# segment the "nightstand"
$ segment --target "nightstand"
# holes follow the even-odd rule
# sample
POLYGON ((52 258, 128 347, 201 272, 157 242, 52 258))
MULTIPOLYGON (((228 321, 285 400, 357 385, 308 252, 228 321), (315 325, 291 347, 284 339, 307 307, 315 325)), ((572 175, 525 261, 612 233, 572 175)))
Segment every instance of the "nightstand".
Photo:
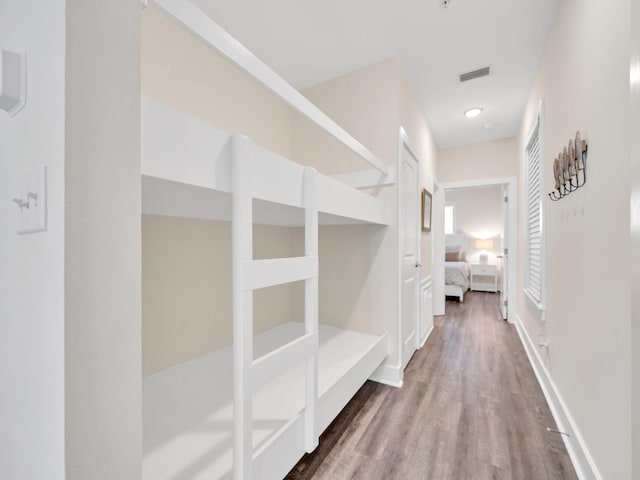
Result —
POLYGON ((470 274, 471 290, 491 292, 497 292, 497 265, 476 264, 472 264, 470 274))

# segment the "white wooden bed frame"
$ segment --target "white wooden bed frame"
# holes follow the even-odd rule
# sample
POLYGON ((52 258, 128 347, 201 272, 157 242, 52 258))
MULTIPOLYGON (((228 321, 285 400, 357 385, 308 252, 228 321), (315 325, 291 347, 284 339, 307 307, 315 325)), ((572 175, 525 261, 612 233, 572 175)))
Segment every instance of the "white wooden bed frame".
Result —
MULTIPOLYGON (((143 383, 144 439, 143 478, 147 480, 169 478, 194 478, 281 479, 305 452, 314 451, 322 432, 388 354, 388 334, 370 335, 321 326, 318 320, 318 224, 369 223, 388 226, 392 215, 389 205, 344 183, 345 178, 332 178, 295 163, 257 145, 242 135, 226 133, 203 121, 174 110, 152 99, 142 98, 142 213, 232 221, 233 309, 233 347, 146 378, 143 383), (296 281, 305 281, 305 305, 304 324, 283 326, 261 335, 253 336, 253 290, 296 281), (252 224, 256 223, 305 227, 305 256, 294 258, 253 260, 252 224), (216 395, 199 397, 196 387, 217 390, 216 395), (292 395, 289 384, 300 381, 301 390, 292 395), (227 370, 233 363, 233 374, 230 378, 214 373, 227 370), (275 392, 290 400, 283 404, 274 399, 275 392), (202 399, 213 398, 210 408, 197 403, 202 399), (178 391, 183 401, 163 402, 163 398, 176 398, 178 391), (266 430, 262 419, 273 424, 266 430), (227 440, 216 443, 216 435, 227 440), (278 344, 276 338, 289 340, 278 344)), ((375 178, 376 185, 392 183, 394 172, 237 42, 187 0, 157 0, 150 3, 241 68, 347 146, 378 171, 374 176, 369 170, 355 182, 362 186, 362 178, 375 178)))
POLYGON ((464 295, 465 291, 463 291, 462 287, 458 285, 449 284, 445 284, 445 296, 449 296, 458 297, 461 304, 464 300, 464 295))

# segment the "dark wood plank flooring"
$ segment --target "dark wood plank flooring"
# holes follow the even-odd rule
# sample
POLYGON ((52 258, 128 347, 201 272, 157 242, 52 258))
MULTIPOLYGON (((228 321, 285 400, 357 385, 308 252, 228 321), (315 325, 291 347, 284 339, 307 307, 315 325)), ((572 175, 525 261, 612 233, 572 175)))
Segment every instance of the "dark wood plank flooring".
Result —
POLYGON ((415 354, 407 368, 403 387, 399 389, 368 381, 322 435, 319 446, 311 455, 305 455, 287 476, 287 480, 312 479, 340 480, 449 479, 508 479, 537 480, 577 478, 560 435, 546 432, 546 427, 555 428, 555 423, 514 328, 498 316, 498 294, 468 292, 463 303, 447 300, 447 316, 435 318, 435 328, 425 346, 415 354))

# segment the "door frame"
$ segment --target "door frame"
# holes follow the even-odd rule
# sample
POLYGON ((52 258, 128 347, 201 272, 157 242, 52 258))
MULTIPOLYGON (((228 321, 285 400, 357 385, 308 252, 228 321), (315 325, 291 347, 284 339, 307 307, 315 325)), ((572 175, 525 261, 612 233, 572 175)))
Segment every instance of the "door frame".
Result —
MULTIPOLYGON (((446 190, 479 187, 501 186, 506 185, 508 193, 508 211, 507 215, 508 221, 508 254, 510 258, 508 262, 508 289, 507 302, 508 322, 513 324, 515 322, 517 297, 516 293, 517 265, 518 261, 517 250, 517 177, 503 177, 499 178, 479 179, 453 182, 441 183, 440 187, 446 195, 446 190)), ((442 244, 445 242, 444 228, 434 234, 441 236, 442 244)), ((444 268, 444 260, 441 267, 444 268)), ((444 274, 441 281, 444 282, 444 274)), ((444 208, 444 201, 441 207, 444 208)))
MULTIPOLYGON (((501 303, 505 300, 504 289, 505 285, 508 294, 509 289, 508 285, 509 275, 509 254, 505 255, 504 250, 509 248, 508 244, 510 231, 504 227, 506 223, 507 227, 510 224, 509 219, 508 208, 509 204, 507 202, 506 209, 504 203, 501 203, 501 216, 503 224, 500 240, 501 253, 499 263, 501 268, 500 283, 500 303, 499 307, 502 318, 508 321, 508 305, 501 303), (507 267, 505 272, 505 263, 507 267)), ((501 198, 509 197, 508 185, 502 185, 501 192, 501 198)))
MULTIPOLYGON (((398 348, 400 369, 403 370, 406 366, 403 361, 404 357, 403 347, 404 341, 403 328, 402 288, 403 280, 403 258, 401 245, 402 239, 402 231, 400 223, 402 216, 402 209, 403 205, 402 198, 402 163, 403 148, 407 149, 411 155, 416 161, 417 166, 416 185, 416 191, 420 194, 420 175, 422 162, 404 128, 400 125, 399 132, 398 165, 398 173, 397 177, 398 181, 398 199, 397 203, 398 207, 397 213, 398 217, 397 241, 398 249, 398 267, 397 271, 398 285, 397 293, 398 303, 398 348)), ((414 328, 414 353, 419 347, 420 340, 422 336, 420 329, 420 317, 419 299, 421 275, 419 269, 416 269, 416 291, 414 296, 416 304, 414 309, 415 311, 414 328)), ((418 263, 421 264, 421 237, 422 231, 420 227, 420 209, 416 208, 415 222, 416 226, 416 239, 417 245, 416 258, 418 263)), ((415 198, 416 204, 420 202, 420 198, 415 198)))
POLYGON ((433 192, 433 206, 432 229, 433 233, 432 242, 432 268, 433 316, 440 316, 445 314, 445 267, 444 263, 445 259, 444 215, 445 198, 445 192, 441 184, 434 177, 433 192))

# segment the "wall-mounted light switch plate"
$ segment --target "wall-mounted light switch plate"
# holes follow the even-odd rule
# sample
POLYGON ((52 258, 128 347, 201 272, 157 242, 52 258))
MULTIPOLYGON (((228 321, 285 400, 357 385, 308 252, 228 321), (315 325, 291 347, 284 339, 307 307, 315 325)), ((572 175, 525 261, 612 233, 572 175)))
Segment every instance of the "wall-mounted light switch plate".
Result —
POLYGON ((47 204, 46 179, 46 168, 44 166, 24 176, 19 180, 18 191, 18 198, 14 199, 19 209, 18 234, 26 234, 46 231, 47 204))

